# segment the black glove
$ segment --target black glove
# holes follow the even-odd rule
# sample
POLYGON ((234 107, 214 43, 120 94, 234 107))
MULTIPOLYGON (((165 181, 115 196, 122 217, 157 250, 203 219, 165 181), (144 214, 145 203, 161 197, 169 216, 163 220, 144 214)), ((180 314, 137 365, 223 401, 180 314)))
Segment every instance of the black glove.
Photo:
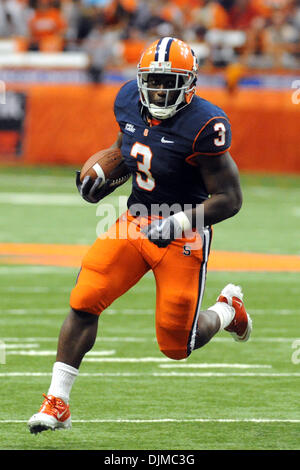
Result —
POLYGON ((88 202, 93 203, 97 203, 106 196, 114 191, 115 187, 110 187, 109 182, 110 181, 106 181, 101 187, 102 179, 100 176, 94 182, 90 176, 86 176, 82 182, 80 180, 80 171, 76 171, 76 185, 79 192, 83 199, 84 199, 88 202))
POLYGON ((182 238, 183 235, 181 226, 177 219, 172 216, 164 219, 159 219, 154 221, 149 225, 141 231, 147 236, 150 241, 159 247, 165 247, 169 245, 174 239, 182 238))

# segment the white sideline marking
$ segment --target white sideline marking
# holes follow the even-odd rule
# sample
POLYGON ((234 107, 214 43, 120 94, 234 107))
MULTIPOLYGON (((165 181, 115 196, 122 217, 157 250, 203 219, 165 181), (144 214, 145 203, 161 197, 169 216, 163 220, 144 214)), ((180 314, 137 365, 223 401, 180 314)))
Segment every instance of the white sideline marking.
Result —
MULTIPOLYGON (((9 266, 0 266, 0 275, 14 274, 25 274, 23 273, 38 274, 58 273, 64 275, 73 272, 78 273, 78 268, 63 266, 58 267, 56 266, 25 265, 11 265, 9 266)), ((291 284, 291 277, 286 274, 290 274, 294 277, 297 273, 287 273, 277 272, 272 274, 272 276, 266 277, 264 272, 263 278, 264 282, 274 284, 274 282, 286 283, 291 284)), ((243 279, 248 279, 252 283, 254 272, 241 272, 240 275, 243 276, 243 279)), ((143 281, 148 278, 153 282, 153 276, 152 272, 148 273, 143 277, 143 281)), ((255 272, 255 279, 259 278, 262 273, 255 272)), ((133 286, 132 291, 136 288, 139 292, 141 288, 140 286, 133 286)), ((206 291, 210 291, 215 290, 207 286, 206 291)), ((215 271, 214 275, 218 274, 215 271)))
MULTIPOLYGON (((300 419, 260 418, 243 418, 239 419, 229 418, 188 418, 184 419, 172 418, 157 418, 153 419, 102 419, 80 420, 72 419, 72 423, 116 423, 140 424, 163 423, 195 423, 199 422, 206 423, 214 422, 221 423, 293 423, 295 424, 300 423, 300 419)), ((16 424, 27 423, 29 420, 0 420, 0 424, 16 424)))
MULTIPOLYGON (((14 309, 1 309, 0 314, 21 315, 33 315, 40 314, 41 312, 45 315, 54 315, 59 314, 62 312, 68 312, 68 308, 50 308, 46 309, 24 308, 20 309, 16 308, 14 309)), ((117 309, 109 308, 103 311, 103 314, 108 315, 116 315, 120 314, 125 315, 155 315, 155 306, 151 309, 135 308, 128 309, 128 308, 121 309, 117 309)), ((267 309, 255 310, 251 310, 251 315, 266 315, 270 314, 275 315, 289 315, 298 314, 300 310, 294 309, 285 309, 275 310, 267 309)), ((36 288, 31 291, 24 291, 20 290, 19 292, 26 293, 54 292, 54 289, 48 291, 46 287, 45 290, 36 288)), ((60 292, 70 292, 71 288, 66 288, 59 291, 60 292)), ((1 288, 0 292, 3 290, 1 288)))
POLYGON ((12 292, 17 294, 19 293, 23 294, 44 293, 51 293, 66 292, 70 292, 71 288, 63 287, 59 287, 53 288, 38 286, 35 287, 31 286, 5 286, 7 287, 2 287, 0 288, 0 292, 3 293, 12 292))
POLYGON ((72 183, 74 179, 74 172, 70 172, 70 176, 56 175, 46 174, 48 175, 31 175, 17 174, 11 175, 9 174, 3 175, 3 179, 5 179, 5 183, 16 184, 16 180, 20 180, 19 184, 22 184, 22 186, 28 186, 32 189, 32 185, 36 185, 40 184, 42 187, 49 186, 53 186, 56 188, 61 185, 66 186, 64 185, 69 185, 73 189, 72 183))
MULTIPOLYGON (((89 356, 105 356, 114 355, 116 351, 114 350, 108 351, 102 350, 104 351, 91 351, 87 353, 83 360, 83 361, 88 362, 96 362, 119 363, 140 363, 159 362, 157 363, 166 362, 170 362, 173 360, 166 358, 147 357, 137 358, 89 358, 89 356)), ((57 354, 57 350, 42 350, 16 351, 7 351, 7 355, 33 356, 53 356, 57 354)))
MULTIPOLYGON (((251 342, 266 343, 274 343, 272 342, 279 343, 290 343, 294 341, 299 338, 291 338, 271 337, 260 337, 256 338, 254 337, 250 339, 251 342)), ((222 342, 226 342, 231 340, 231 338, 219 337, 221 338, 213 338, 212 342, 213 341, 222 342)))
POLYGON ((5 192, 0 194, 0 204, 27 205, 48 205, 81 206, 85 206, 84 201, 79 194, 61 193, 28 193, 24 192, 20 193, 13 193, 5 192))
MULTIPOLYGON (((108 356, 113 355, 117 352, 114 350, 108 351, 102 350, 104 351, 89 351, 83 360, 84 362, 113 363, 171 363, 169 364, 160 364, 159 367, 164 368, 237 368, 241 369, 252 368, 272 368, 272 365, 245 364, 211 363, 202 363, 198 364, 186 363, 176 364, 169 358, 146 357, 136 358, 119 358, 117 357, 111 358, 88 357, 91 356, 108 356)), ((56 355, 56 350, 45 350, 40 351, 34 350, 25 351, 19 350, 21 351, 8 351, 6 355, 35 356, 52 356, 56 355)))
MULTIPOLYGON (((56 350, 45 350, 39 351, 35 350, 23 351, 22 350, 18 351, 12 351, 14 350, 6 352, 7 355, 11 355, 30 356, 54 356, 58 353, 57 352, 56 350)), ((106 356, 115 354, 115 350, 103 350, 101 351, 92 351, 88 352, 86 356, 106 356)), ((86 357, 82 360, 87 361, 86 357)))
POLYGON ((31 274, 39 274, 37 275, 44 274, 60 274, 65 275, 70 272, 78 272, 78 269, 73 267, 67 267, 45 266, 24 265, 20 266, 13 265, 9 266, 0 266, 0 275, 4 275, 11 274, 15 275, 18 274, 22 275, 30 273, 31 274))
POLYGON ((251 314, 258 315, 270 314, 273 315, 286 315, 297 314, 299 313, 299 309, 253 309, 252 311, 251 309, 251 314))
POLYGON ((69 309, 67 308, 54 308, 46 309, 41 308, 37 309, 2 309, 0 310, 0 314, 21 315, 26 315, 30 314, 35 315, 41 314, 39 315, 44 315, 51 314, 49 315, 59 314, 63 312, 67 314, 69 309))
MULTIPOLYGON (((0 204, 25 205, 35 205, 42 206, 46 205, 51 206, 77 206, 82 207, 87 206, 88 203, 81 198, 79 194, 65 193, 36 193, 24 192, 16 193, 4 192, 0 194, 0 204)), ((117 204, 119 201, 119 196, 113 196, 108 200, 112 204, 117 204)))
MULTIPOLYGON (((47 315, 54 315, 59 314, 63 312, 68 313, 69 309, 67 308, 50 308, 46 309, 42 308, 36 309, 38 308, 24 308, 20 309, 1 309, 0 314, 21 315, 36 315, 40 314, 47 315)), ((151 309, 108 309, 103 312, 103 314, 116 315, 114 314, 135 315, 154 315, 155 311, 155 308, 151 309)))
MULTIPOLYGON (((140 337, 142 338, 128 337, 98 337, 97 339, 96 337, 96 342, 140 342, 155 341, 155 338, 146 338, 140 337)), ((15 342, 22 341, 35 342, 33 341, 40 342, 57 342, 58 338, 56 337, 44 337, 26 338, 8 337, 4 338, 0 337, 0 339, 6 342, 14 341, 15 342)))
MULTIPOLYGON (((145 337, 100 337, 102 336, 96 338, 96 342, 156 342, 155 336, 150 338, 145 337)), ((263 343, 263 342, 270 343, 291 343, 300 338, 296 337, 287 338, 283 337, 252 337, 250 342, 254 342, 263 343)), ((1 340, 6 341, 12 341, 16 342, 20 341, 25 342, 27 341, 32 342, 57 342, 58 338, 56 337, 30 337, 26 338, 10 337, 0 337, 1 340)), ((228 342, 232 343, 232 338, 228 336, 229 337, 215 337, 211 340, 214 342, 228 342)))
POLYGON ((272 365, 268 365, 248 364, 241 364, 219 363, 198 363, 200 364, 192 363, 186 363, 182 364, 162 364, 158 366, 161 368, 234 368, 238 369, 257 368, 272 368, 272 365))
POLYGON ((86 362, 100 362, 119 363, 150 363, 148 362, 159 363, 170 362, 173 360, 166 358, 146 357, 142 357, 140 358, 92 358, 88 359, 90 358, 85 359, 86 362))
MULTIPOLYGON (((300 377, 300 373, 254 373, 249 372, 245 373, 205 372, 193 373, 182 372, 158 373, 148 373, 128 372, 106 373, 99 372, 95 373, 80 373, 78 377, 114 377, 118 378, 123 377, 168 377, 166 378, 175 377, 220 377, 224 378, 225 377, 300 377)), ((52 376, 52 372, 10 372, 6 373, 0 373, 0 377, 47 377, 52 376)))

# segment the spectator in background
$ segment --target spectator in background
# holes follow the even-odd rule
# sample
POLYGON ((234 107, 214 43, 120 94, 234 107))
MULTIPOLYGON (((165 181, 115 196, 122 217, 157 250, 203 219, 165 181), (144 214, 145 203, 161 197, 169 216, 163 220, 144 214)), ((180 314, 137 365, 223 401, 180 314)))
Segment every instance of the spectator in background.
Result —
MULTIPOLYGON (((120 66, 135 63, 141 49, 155 37, 175 36, 199 46, 200 62, 222 67, 240 58, 249 66, 269 67, 275 65, 299 66, 300 0, 60 0, 0 0, 0 37, 18 37, 19 50, 25 50, 29 41, 29 50, 50 51, 75 50, 88 50, 95 67, 95 81, 102 75, 96 69, 102 70, 102 66, 106 61, 106 53, 101 66, 100 52, 92 52, 92 44, 104 34, 103 44, 109 36, 114 43, 115 50, 121 45, 119 49, 120 66), (238 30, 246 40, 238 40, 239 45, 229 43, 231 30, 235 32, 234 43, 238 30), (105 24, 96 26, 99 16, 103 17, 105 24)), ((118 54, 112 59, 116 66, 118 54)))
POLYGON ((2 0, 0 3, 0 37, 23 37, 27 36, 28 32, 28 21, 32 11, 28 4, 28 0, 2 0))
POLYGON ((266 19, 267 19, 271 18, 272 14, 273 14, 274 10, 280 10, 285 13, 287 14, 290 10, 294 1, 295 0, 250 0, 252 5, 256 10, 258 15, 266 19))
POLYGON ((61 12, 66 22, 66 27, 65 38, 67 43, 66 48, 69 50, 75 48, 77 43, 79 27, 80 20, 82 16, 82 5, 81 0, 64 0, 61 5, 61 12))
POLYGON ((123 23, 125 20, 128 24, 132 24, 134 20, 138 6, 139 2, 138 0, 111 0, 106 6, 104 10, 107 21, 110 24, 123 23))
POLYGON ((94 27, 95 19, 99 14, 98 8, 92 7, 84 7, 80 1, 79 15, 76 26, 76 40, 79 48, 81 43, 89 34, 94 27))
POLYGON ((159 17, 163 20, 164 24, 168 25, 170 34, 164 34, 168 31, 162 31, 162 36, 168 36, 168 35, 177 37, 180 36, 185 26, 184 22, 184 18, 182 10, 177 6, 175 0, 161 0, 159 10, 159 17))
POLYGON ((297 57, 300 51, 300 32, 294 25, 289 23, 287 14, 280 10, 275 10, 271 18, 271 24, 267 27, 265 31, 266 53, 271 57, 273 67, 291 67, 296 66, 297 57))
POLYGON ((158 28, 168 28, 169 33, 174 26, 171 25, 171 29, 167 26, 171 24, 165 18, 163 18, 160 12, 161 4, 160 0, 141 0, 138 4, 132 24, 128 24, 130 28, 132 26, 140 31, 144 37, 151 41, 153 37, 156 37, 160 35, 158 32, 158 28))
POLYGON ((251 24, 254 18, 260 14, 256 6, 249 0, 236 0, 231 7, 228 12, 229 18, 229 28, 233 29, 242 30, 248 30, 251 26, 251 24))
POLYGON ((200 6, 192 10, 192 15, 195 25, 204 27, 206 30, 213 29, 227 29, 229 25, 229 21, 228 14, 225 9, 218 1, 214 0, 203 0, 201 8, 200 6))
POLYGON ((118 52, 116 48, 119 38, 119 31, 114 31, 107 27, 105 23, 105 19, 103 15, 100 15, 94 19, 94 25, 88 35, 81 43, 81 49, 87 53, 89 57, 89 63, 88 72, 90 81, 95 84, 103 82, 103 74, 105 70, 109 65, 113 65, 116 61, 118 52))
POLYGON ((33 16, 29 22, 29 32, 30 36, 29 39, 30 43, 29 48, 31 50, 48 51, 60 51, 64 49, 64 34, 66 30, 66 23, 56 2, 49 0, 38 0, 36 9, 33 16))
POLYGON ((253 20, 249 29, 247 33, 246 39, 246 43, 243 49, 241 56, 241 61, 246 65, 252 67, 270 67, 270 61, 268 57, 266 57, 267 48, 266 45, 266 37, 265 30, 267 21, 264 17, 258 16, 253 19, 253 20))
POLYGON ((299 31, 300 31, 300 0, 295 0, 292 5, 290 10, 288 18, 291 24, 299 31))

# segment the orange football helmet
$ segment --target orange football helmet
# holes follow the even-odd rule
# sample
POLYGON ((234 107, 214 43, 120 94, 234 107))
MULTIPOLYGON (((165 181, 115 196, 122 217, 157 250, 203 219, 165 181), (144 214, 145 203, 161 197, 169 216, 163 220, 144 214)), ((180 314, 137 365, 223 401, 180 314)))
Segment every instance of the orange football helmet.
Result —
POLYGON ((147 107, 150 113, 154 118, 161 119, 166 119, 176 115, 174 114, 190 103, 195 93, 198 67, 196 58, 190 46, 178 39, 170 37, 164 37, 151 44, 143 53, 138 66, 137 80, 142 104, 147 107), (152 102, 149 95, 149 92, 157 91, 157 88, 151 88, 148 84, 148 75, 161 74, 173 75, 176 79, 174 88, 163 88, 165 95, 164 102, 158 105, 152 102), (177 99, 173 102, 169 98, 171 93, 176 92, 177 99))

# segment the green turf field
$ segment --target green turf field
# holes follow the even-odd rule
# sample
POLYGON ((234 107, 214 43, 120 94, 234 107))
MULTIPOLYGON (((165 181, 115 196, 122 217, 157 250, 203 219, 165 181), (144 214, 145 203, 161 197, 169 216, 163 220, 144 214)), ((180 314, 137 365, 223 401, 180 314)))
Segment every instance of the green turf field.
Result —
MULTIPOLYGON (((76 279, 77 269, 51 266, 13 265, 0 264, 0 338, 5 349, 5 363, 0 365, 0 449, 108 449, 123 450, 278 449, 300 449, 300 420, 299 397, 300 365, 299 293, 300 273, 239 272, 209 272, 203 307, 211 305, 227 282, 241 283, 245 294, 246 306, 253 319, 254 328, 251 340, 245 344, 236 344, 226 332, 219 334, 204 348, 195 352, 185 361, 171 361, 159 352, 155 339, 154 316, 155 297, 154 282, 151 274, 146 275, 136 287, 115 302, 101 317, 96 345, 83 362, 71 395, 72 431, 44 432, 36 437, 28 432, 26 422, 41 404, 42 394, 47 392, 56 351, 57 337, 68 308, 69 293, 76 279)), ((69 169, 0 168, 0 243, 40 243, 91 244, 95 238, 97 222, 96 206, 81 201, 74 187, 74 171, 69 169)), ((300 177, 243 175, 244 206, 236 217, 215 227, 212 249, 279 254, 299 254, 300 210, 299 195, 300 177)), ((116 204, 119 196, 128 194, 129 184, 106 199, 116 204)))

